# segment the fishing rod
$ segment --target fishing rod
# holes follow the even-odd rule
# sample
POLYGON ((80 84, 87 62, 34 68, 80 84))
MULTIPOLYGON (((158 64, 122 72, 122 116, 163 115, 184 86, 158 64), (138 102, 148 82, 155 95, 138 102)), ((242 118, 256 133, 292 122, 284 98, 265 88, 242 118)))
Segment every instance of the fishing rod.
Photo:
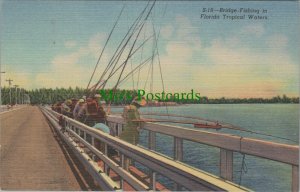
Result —
MULTIPOLYGON (((102 85, 103 87, 104 88, 107 81, 109 79, 123 66, 125 62, 124 62, 114 71, 112 72, 114 73, 109 74, 109 75, 106 79, 106 80, 101 79, 92 87, 90 88, 93 88, 93 91, 97 89, 97 88, 99 89, 102 85), (102 84, 99 83, 103 82, 102 83, 102 84)), ((150 37, 144 41, 139 47, 135 49, 129 57, 132 57, 146 42, 151 38, 153 37, 150 37)))
MULTIPOLYGON (((119 65, 117 69, 110 74, 109 75, 105 81, 103 81, 103 83, 99 85, 98 83, 98 87, 99 89, 102 85, 103 87, 101 88, 104 88, 107 81, 120 69, 121 69, 121 67, 125 64, 125 60, 123 63, 119 65)), ((145 42, 147 41, 152 37, 149 37, 146 41, 145 41, 136 49, 135 50, 129 57, 130 57, 134 54, 145 44, 143 43, 147 43, 145 42)), ((100 81, 99 83, 101 83, 100 81)))
MULTIPOLYGON (((106 74, 111 67, 112 65, 113 67, 114 68, 110 71, 113 71, 118 62, 126 47, 128 43, 132 37, 135 32, 139 27, 137 27, 140 20, 142 18, 143 12, 141 14, 132 25, 125 35, 114 53, 102 75, 100 78, 100 80, 102 79, 105 74, 106 76, 106 74), (125 41, 124 45, 123 43, 127 37, 126 43, 125 41), (128 38, 128 36, 130 33, 131 32, 131 34, 128 38), (130 31, 132 30, 132 32, 130 31), (121 47, 122 45, 122 49, 121 47)), ((148 6, 147 4, 146 8, 148 6)))
MULTIPOLYGON (((140 28, 138 32, 131 48, 129 52, 128 56, 130 55, 134 47, 141 32, 145 23, 145 22, 149 16, 155 4, 155 0, 151 7, 149 11, 148 12, 147 16, 144 18, 144 22, 143 22, 141 27, 140 28)), ((114 98, 114 97, 116 90, 118 84, 121 78, 123 73, 128 61, 129 57, 127 57, 125 61, 125 63, 121 71, 117 82, 115 86, 114 85, 114 90, 112 98, 114 98)))
MULTIPOLYGON (((243 128, 227 123, 216 121, 206 119, 193 116, 186 116, 173 114, 169 114, 151 113, 142 113, 141 115, 163 116, 180 117, 192 119, 199 120, 207 122, 211 122, 219 125, 223 128, 228 129, 235 130, 243 132, 247 132, 253 134, 261 135, 276 138, 291 141, 295 143, 297 143, 297 141, 287 138, 279 136, 269 134, 261 132, 253 131, 243 128)), ((163 121, 166 122, 167 122, 167 120, 163 121)), ((189 123, 187 124, 191 124, 193 123, 189 123)), ((197 124, 197 121, 196 123, 193 124, 197 124)), ((185 124, 184 122, 183 124, 185 124)))
POLYGON ((108 70, 114 62, 116 58, 117 58, 119 54, 123 52, 123 51, 126 46, 126 44, 124 45, 122 50, 120 52, 119 49, 130 32, 132 29, 132 34, 128 39, 127 41, 129 41, 131 37, 134 33, 137 27, 136 27, 137 25, 140 21, 149 4, 149 1, 146 6, 139 16, 137 18, 133 23, 120 43, 110 61, 103 72, 99 80, 96 84, 95 88, 91 91, 94 92, 97 87, 97 83, 98 84, 100 83, 107 72, 108 70), (118 53, 117 57, 116 54, 116 53, 118 53))
POLYGON ((124 50, 127 45, 127 44, 132 37, 135 32, 140 28, 141 24, 139 24, 142 18, 142 17, 147 9, 150 3, 151 2, 148 2, 144 9, 132 24, 131 26, 124 37, 123 38, 116 50, 106 69, 105 70, 105 74, 114 62, 117 63, 115 61, 117 57, 119 61, 120 55, 121 54, 122 54, 124 50), (123 43, 127 37, 129 38, 127 40, 124 46, 123 43), (128 37, 128 35, 131 33, 132 34, 128 37), (122 45, 123 47, 119 50, 122 45), (118 53, 117 55, 115 54, 118 53))
MULTIPOLYGON (((129 58, 130 58, 140 49, 153 37, 151 36, 149 37, 138 46, 138 48, 137 48, 133 51, 132 52, 128 57, 129 58)), ((117 69, 115 69, 115 66, 117 66, 116 64, 113 69, 111 71, 109 75, 109 77, 110 77, 116 73, 124 64, 125 66, 126 61, 125 61, 119 65, 117 69)))
MULTIPOLYGON (((136 20, 132 25, 125 36, 114 54, 114 55, 111 60, 107 67, 103 73, 100 79, 100 81, 103 77, 111 67, 113 65, 112 69, 109 75, 109 77, 113 76, 111 75, 118 71, 119 67, 118 69, 114 71, 115 67, 116 67, 119 60, 123 52, 129 41, 133 36, 135 32, 135 31, 139 29, 138 35, 137 35, 132 47, 127 57, 126 61, 121 64, 120 66, 124 65, 123 66, 122 72, 126 66, 128 59, 134 54, 131 54, 133 48, 142 29, 149 15, 150 14, 155 3, 155 1, 152 5, 147 15, 144 19, 144 22, 140 23, 140 21, 142 17, 147 9, 150 1, 149 1, 147 5, 136 20), (123 43, 123 42, 127 37, 126 43, 123 46, 121 50, 119 50, 119 49, 123 43), (130 36, 127 38, 130 31, 131 31, 132 27, 134 28, 130 36), (113 64, 114 63, 115 63, 114 66, 113 64), (117 55, 115 54, 118 53, 117 55), (117 58, 117 62, 116 60, 117 58)), ((101 86, 105 87, 107 80, 104 83, 99 86, 98 84, 95 88, 95 90, 98 86, 101 87, 101 86)), ((122 77, 122 73, 121 71, 119 78, 121 75, 122 77)), ((143 45, 146 41, 141 45, 142 47, 143 45)), ((100 82, 96 83, 99 84, 99 83, 100 82)))
POLYGON ((132 70, 127 74, 126 75, 123 79, 121 79, 118 85, 118 86, 125 82, 130 76, 132 74, 136 73, 138 68, 139 69, 140 69, 144 67, 145 65, 146 64, 150 61, 153 56, 151 56, 145 60, 132 70))
POLYGON ((94 76, 96 70, 100 61, 100 59, 101 59, 105 49, 108 43, 115 28, 120 18, 120 17, 122 14, 125 7, 125 4, 122 8, 122 9, 119 15, 118 16, 118 17, 111 31, 110 32, 110 33, 101 52, 95 67, 91 77, 88 84, 86 89, 88 89, 91 82, 94 76))
MULTIPOLYGON (((145 22, 149 16, 155 4, 155 0, 151 7, 146 16, 143 20, 143 22, 139 25, 138 29, 137 27, 138 32, 136 36, 132 46, 131 47, 126 59, 124 63, 121 71, 116 84, 113 89, 114 91, 113 90, 112 101, 113 99, 114 98, 116 91, 116 89, 119 83, 125 68, 128 62, 128 61, 132 54, 132 52, 134 48, 140 34, 144 26, 145 22)), ((134 31, 127 40, 123 47, 125 48, 127 45, 129 41, 133 36, 135 33, 135 31, 134 31)), ((122 52, 120 52, 119 56, 114 66, 114 67, 111 72, 112 73, 121 56, 123 52, 123 49, 122 52)), ((111 105, 112 100, 111 102, 110 100, 109 106, 111 105)), ((147 8, 146 6, 145 10, 147 8)), ((106 81, 105 84, 107 81, 106 79, 106 81)), ((116 72, 115 70, 114 72, 116 72)), ((109 107, 107 108, 109 109, 109 107)))
MULTIPOLYGON (((182 121, 178 120, 162 119, 154 119, 144 118, 140 118, 142 119, 131 120, 134 122, 165 122, 172 123, 187 124, 191 124, 193 125, 199 123, 199 122, 182 121)), ((209 128, 218 129, 220 128, 216 128, 212 127, 215 126, 211 124, 207 124, 207 126, 213 126, 209 128)))
POLYGON ((156 113, 155 113, 141 113, 141 115, 145 115, 148 116, 146 115, 157 116, 165 116, 178 117, 182 117, 188 119, 192 119, 204 121, 218 123, 218 121, 210 120, 211 119, 202 118, 194 116, 188 116, 173 114, 156 113))
MULTIPOLYGON (((98 83, 98 87, 99 89, 102 85, 104 89, 105 86, 107 81, 107 80, 108 79, 114 75, 124 64, 125 66, 126 61, 125 61, 119 65, 119 66, 116 70, 115 67, 116 67, 119 60, 119 57, 118 59, 115 63, 114 67, 111 70, 110 75, 109 73, 108 77, 105 82, 103 84, 99 85, 100 81, 100 79, 98 83)), ((152 38, 153 37, 150 37, 143 42, 142 43, 139 47, 134 50, 128 57, 131 58, 140 48, 144 46, 145 42, 146 44, 148 40, 152 38)), ((121 57, 121 54, 120 55, 121 57)))
MULTIPOLYGON (((140 74, 140 69, 138 74, 137 81, 137 86, 136 84, 137 90, 139 88, 140 74)), ((144 48, 143 46, 142 48, 140 58, 140 62, 141 62, 143 58, 144 48)), ((144 31, 144 35, 143 39, 145 40, 146 38, 147 24, 144 29, 146 29, 144 31)))

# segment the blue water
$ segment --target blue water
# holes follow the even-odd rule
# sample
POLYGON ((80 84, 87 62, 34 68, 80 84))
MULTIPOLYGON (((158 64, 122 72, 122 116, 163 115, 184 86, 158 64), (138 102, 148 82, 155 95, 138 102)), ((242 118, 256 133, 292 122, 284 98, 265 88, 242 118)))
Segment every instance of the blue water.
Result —
MULTIPOLYGON (((193 105, 185 105, 173 107, 168 107, 169 113, 190 116, 195 116, 215 120, 232 124, 249 130, 286 138, 296 141, 297 142, 267 136, 242 132, 233 130, 221 129, 220 132, 273 141, 280 143, 295 144, 299 145, 299 104, 208 104, 195 104, 193 105)), ((241 172, 241 168, 243 156, 239 153, 234 153, 234 182, 256 191, 291 191, 291 166, 277 162, 272 161, 247 155, 244 158, 247 169, 241 172)), ((219 176, 219 149, 214 147, 209 146, 188 141, 184 141, 183 148, 184 151, 183 162, 189 165, 219 176)), ((173 138, 165 135, 157 134, 157 151, 169 157, 173 157, 173 138)), ((166 113, 166 107, 154 107, 150 108, 141 108, 141 112, 149 112, 166 113)), ((147 146, 148 131, 142 131, 140 137, 140 145, 147 146)), ((159 179, 167 186, 172 187, 173 185, 169 180, 162 177, 159 179)), ((192 128, 192 125, 180 125, 183 126, 192 128)), ((121 109, 114 109, 114 111, 121 111, 121 109)), ((168 117, 155 117, 165 119, 168 117)))

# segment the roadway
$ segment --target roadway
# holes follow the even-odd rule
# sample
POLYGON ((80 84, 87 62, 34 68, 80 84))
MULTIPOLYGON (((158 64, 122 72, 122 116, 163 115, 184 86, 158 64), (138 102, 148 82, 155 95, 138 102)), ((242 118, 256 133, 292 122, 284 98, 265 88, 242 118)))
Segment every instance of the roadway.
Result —
POLYGON ((70 190, 74 191, 85 190, 100 190, 100 188, 94 184, 93 180, 90 176, 84 169, 81 163, 77 160, 72 152, 59 138, 53 128, 49 126, 46 119, 37 106, 28 106, 17 110, 0 114, 0 134, 1 138, 0 159, 1 168, 0 175, 0 190, 70 190))

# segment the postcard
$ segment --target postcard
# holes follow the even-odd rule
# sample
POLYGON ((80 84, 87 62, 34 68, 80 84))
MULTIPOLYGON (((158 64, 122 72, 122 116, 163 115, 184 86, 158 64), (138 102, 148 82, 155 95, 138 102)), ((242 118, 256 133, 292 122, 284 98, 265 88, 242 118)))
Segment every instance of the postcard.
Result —
POLYGON ((88 1, 52 0, 39 1, 27 0, 0 0, 1 45, 0 80, 1 171, 0 190, 107 191, 146 191, 150 190, 191 191, 299 191, 299 113, 300 19, 299 1, 183 1, 151 1, 112 1, 92 0, 88 1))

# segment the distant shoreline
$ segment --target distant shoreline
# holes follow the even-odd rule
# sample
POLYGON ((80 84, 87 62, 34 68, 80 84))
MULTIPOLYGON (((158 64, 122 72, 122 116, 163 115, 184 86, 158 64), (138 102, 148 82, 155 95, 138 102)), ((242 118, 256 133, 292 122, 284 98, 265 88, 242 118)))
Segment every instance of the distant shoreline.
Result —
MULTIPOLYGON (((216 105, 214 104, 220 105, 241 104, 250 104, 248 105, 257 104, 263 104, 261 105, 268 104, 274 104, 278 105, 287 104, 297 104, 297 105, 300 103, 191 103, 189 104, 184 104, 172 105, 168 105, 168 107, 177 107, 191 105, 213 105, 211 104, 216 105)), ((112 108, 121 108, 127 105, 111 105, 112 108)), ((144 106, 143 108, 160 107, 166 107, 166 105, 162 105, 164 106, 144 106)))
MULTIPOLYGON (((286 103, 284 104, 291 103, 299 104, 299 96, 290 96, 283 94, 279 96, 279 95, 267 98, 258 97, 256 98, 231 98, 227 97, 211 98, 207 96, 201 96, 200 99, 188 100, 190 99, 181 100, 177 101, 175 97, 165 101, 163 100, 156 100, 148 101, 154 103, 154 105, 160 105, 165 106, 164 101, 171 104, 167 106, 177 106, 185 104, 272 104, 279 103, 277 104, 286 103)), ((28 103, 37 104, 53 104, 57 102, 62 102, 66 100, 71 98, 80 99, 84 95, 88 95, 91 93, 87 93, 85 89, 76 87, 78 88, 73 89, 71 88, 67 89, 63 88, 51 89, 46 89, 24 90, 21 95, 24 101, 28 103)), ((2 104, 5 105, 10 103, 14 104, 16 100, 15 97, 16 93, 16 89, 10 89, 7 87, 3 87, 1 91, 2 99, 2 104), (10 100, 10 94, 12 97, 10 100)), ((106 100, 106 103, 110 103, 114 105, 127 105, 131 103, 132 99, 124 97, 124 100, 120 99, 113 101, 106 100)), ((134 95, 135 91, 133 90, 128 90, 131 91, 131 95, 134 95)), ((117 89, 116 92, 123 92, 124 90, 117 89)), ((20 102, 20 98, 18 98, 18 103, 20 102)))

